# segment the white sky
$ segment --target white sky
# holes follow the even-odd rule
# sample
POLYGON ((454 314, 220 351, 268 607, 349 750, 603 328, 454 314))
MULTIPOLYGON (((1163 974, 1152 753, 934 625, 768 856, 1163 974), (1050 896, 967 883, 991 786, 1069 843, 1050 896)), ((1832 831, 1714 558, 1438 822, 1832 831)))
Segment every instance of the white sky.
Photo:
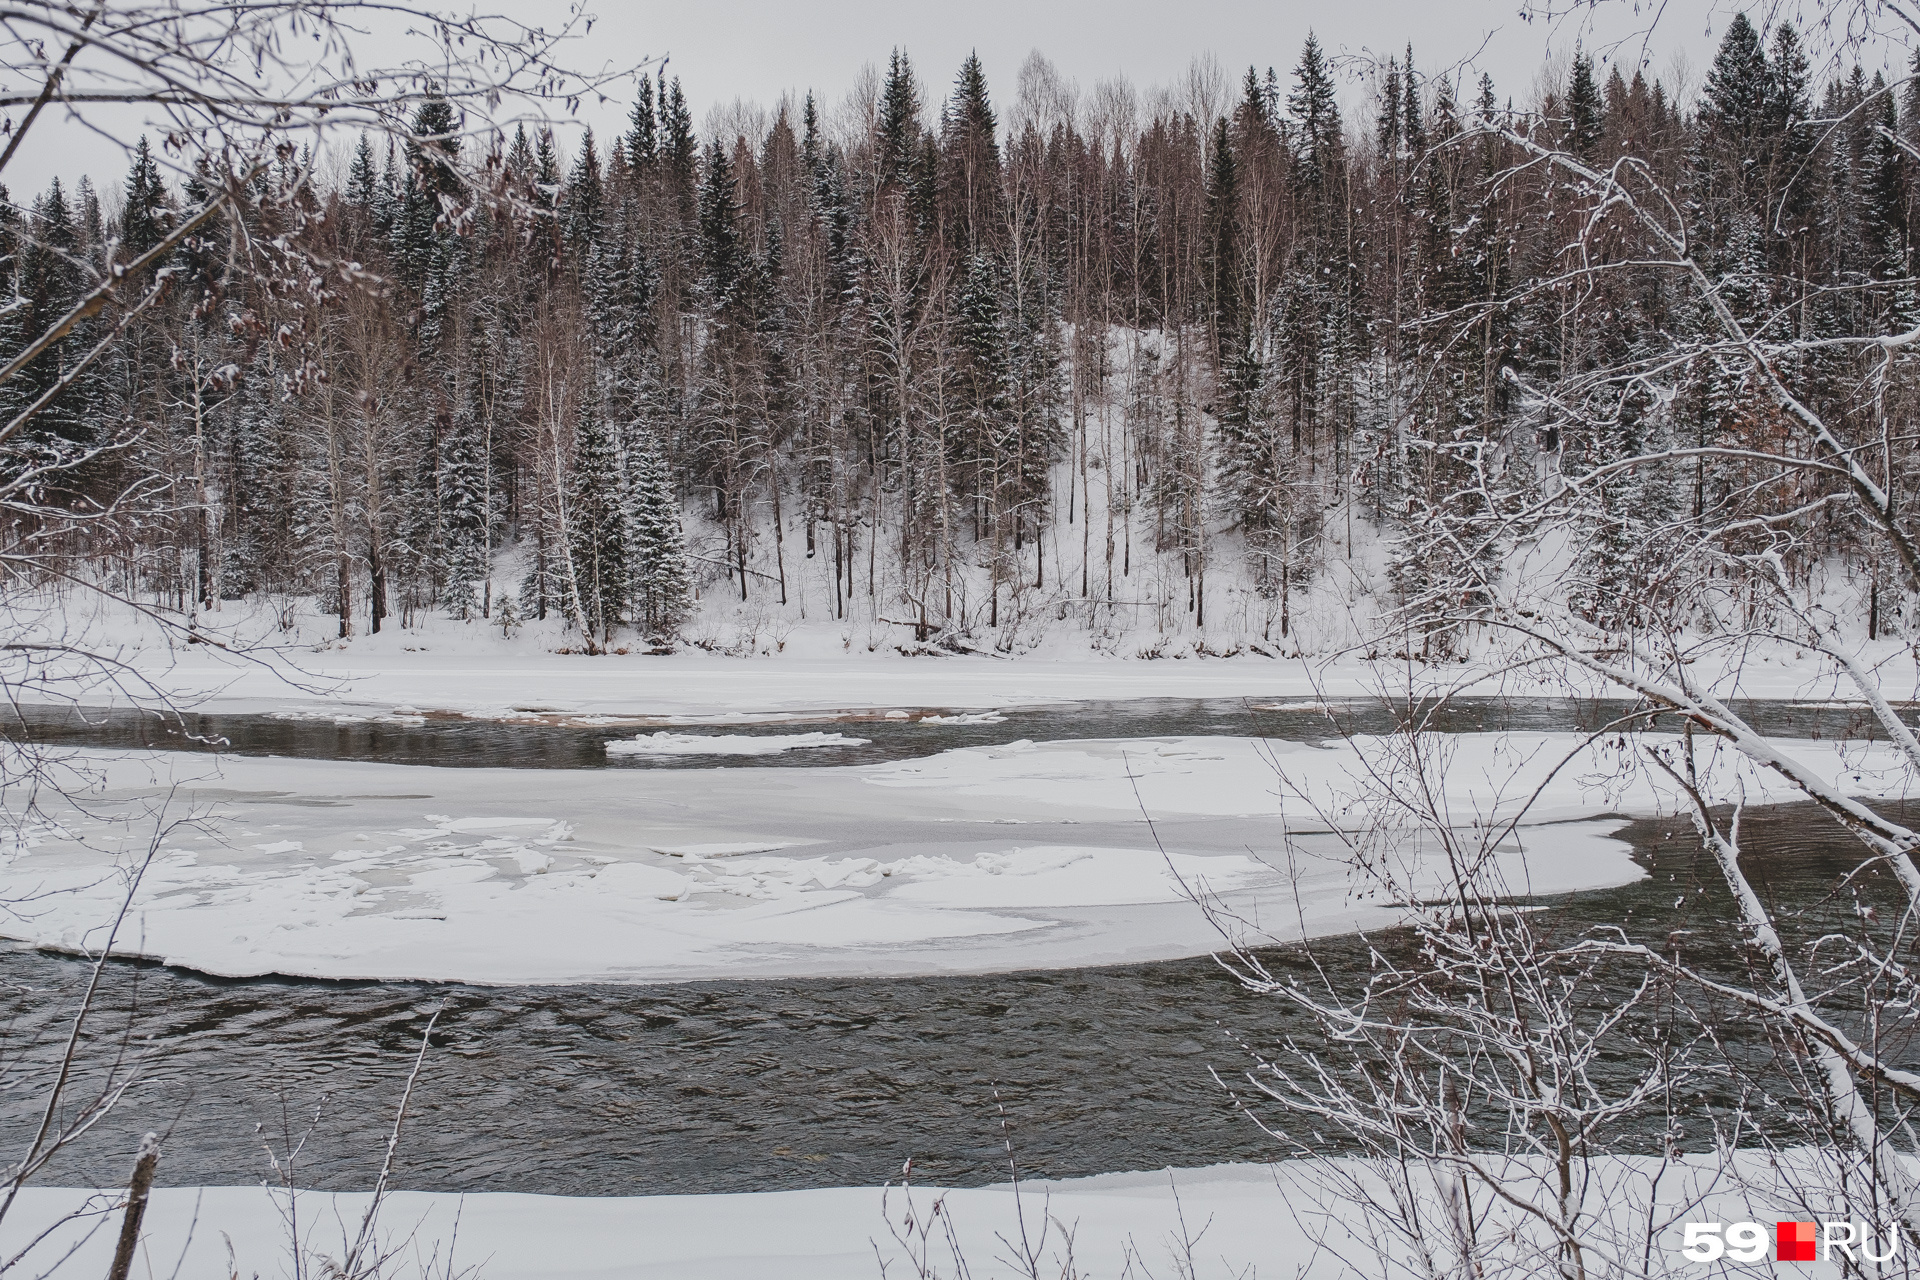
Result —
MULTIPOLYGON (((1641 63, 1673 87, 1677 54, 1688 65, 1686 90, 1694 91, 1734 8, 1727 0, 1606 0, 1559 22, 1520 17, 1521 0, 1362 0, 1331 4, 1292 0, 987 0, 941 5, 855 0, 808 4, 754 0, 702 4, 676 0, 587 0, 602 16, 571 57, 572 63, 626 65, 665 55, 686 89, 696 124, 704 128, 713 109, 743 98, 771 108, 785 92, 815 91, 828 110, 842 102, 867 63, 883 65, 895 45, 908 51, 931 106, 946 94, 967 51, 978 50, 1003 119, 1015 100, 1020 66, 1036 48, 1085 92, 1098 82, 1122 74, 1143 94, 1182 79, 1196 56, 1216 58, 1234 89, 1248 64, 1290 72, 1309 29, 1351 71, 1369 57, 1383 58, 1412 42, 1420 68, 1428 73, 1469 60, 1494 76, 1500 96, 1526 104, 1549 53, 1565 58, 1577 40, 1630 69, 1641 63), (1656 8, 1660 21, 1649 39, 1645 34, 1656 8)), ((58 173, 69 179, 86 170, 104 190, 118 189, 126 163, 114 142, 67 120, 45 119, 3 177, 20 200, 58 173)), ((622 130, 630 93, 619 102, 583 105, 579 119, 604 135, 622 130)), ((535 21, 554 21, 559 5, 528 0, 493 0, 480 7, 535 21)), ((1757 21, 1783 13, 1815 0, 1764 0, 1744 6, 1757 21)), ((1350 106, 1362 101, 1363 88, 1353 79, 1345 93, 1350 106)), ((126 120, 126 141, 140 133, 139 121, 126 120)), ((362 63, 379 61, 377 48, 362 63)))

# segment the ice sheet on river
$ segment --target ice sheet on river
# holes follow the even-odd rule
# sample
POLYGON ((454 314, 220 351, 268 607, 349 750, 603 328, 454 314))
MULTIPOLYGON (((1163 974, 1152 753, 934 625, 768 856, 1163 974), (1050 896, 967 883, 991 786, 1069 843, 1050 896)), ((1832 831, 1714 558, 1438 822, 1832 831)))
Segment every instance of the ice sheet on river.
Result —
MULTIPOLYGON (((171 819, 201 813, 219 821, 167 830, 116 947, 216 974, 408 978, 494 983, 679 980, 712 977, 980 972, 1166 959, 1217 950, 1221 940, 1187 894, 1215 893, 1251 925, 1284 937, 1390 923, 1394 913, 1356 894, 1335 825, 1363 826, 1373 815, 1349 795, 1366 743, 1327 746, 1199 737, 1007 744, 859 768, 647 772, 460 769, 167 754, 126 758, 82 752, 105 776, 84 810, 59 814, 0 865, 0 934, 72 951, 97 949, 124 889, 123 866, 144 848, 162 799, 171 819)), ((1642 875, 1603 815, 1655 806, 1643 783, 1600 785, 1610 765, 1597 750, 1553 773, 1575 735, 1464 735, 1451 741, 1446 792, 1456 823, 1487 822, 1545 784, 1537 808, 1499 855, 1512 889, 1554 893, 1619 884, 1642 875)), ((1400 852, 1415 869, 1428 855, 1410 844, 1400 852)))

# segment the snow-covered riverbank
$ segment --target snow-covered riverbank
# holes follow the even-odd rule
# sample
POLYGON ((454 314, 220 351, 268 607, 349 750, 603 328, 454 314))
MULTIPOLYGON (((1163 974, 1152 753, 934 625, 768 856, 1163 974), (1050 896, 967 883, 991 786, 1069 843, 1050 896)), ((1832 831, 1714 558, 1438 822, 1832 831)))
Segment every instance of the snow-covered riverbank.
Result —
MULTIPOLYGON (((383 1206, 378 1237, 399 1256, 383 1274, 409 1277, 477 1273, 485 1280, 850 1280, 916 1274, 909 1251, 892 1232, 929 1228, 925 1259, 939 1276, 970 1274, 979 1280, 1028 1274, 1011 1260, 1024 1245, 1046 1277, 1186 1276, 1191 1280, 1242 1280, 1256 1276, 1343 1280, 1377 1277, 1415 1259, 1387 1222, 1338 1197, 1330 1172, 1351 1176, 1390 1205, 1395 1199, 1372 1173, 1348 1162, 1283 1161, 1272 1165, 1228 1165, 1042 1182, 942 1191, 855 1187, 732 1195, 581 1198, 509 1194, 396 1193, 383 1206)), ((1591 1167, 1589 1245, 1600 1258, 1655 1235, 1647 1252, 1657 1274, 1699 1271, 1681 1252, 1685 1222, 1761 1221, 1769 1229, 1782 1218, 1828 1217, 1816 1161, 1806 1152, 1741 1152, 1727 1168, 1704 1156, 1667 1165, 1648 1157, 1603 1157, 1591 1167), (1797 1186, 1771 1165, 1792 1168, 1797 1186)), ((357 1233, 369 1200, 365 1194, 301 1193, 290 1216, 287 1196, 257 1187, 164 1188, 154 1192, 133 1280, 188 1276, 289 1274, 296 1233, 311 1267, 357 1233)), ((29 1187, 0 1228, 0 1246, 8 1255, 42 1231, 50 1232, 33 1256, 59 1257, 70 1248, 79 1274, 103 1273, 118 1230, 111 1193, 29 1187)), ((1485 1247, 1523 1265, 1537 1247, 1541 1275, 1553 1266, 1552 1244, 1476 1194, 1485 1247), (1494 1243, 1511 1226, 1517 1238, 1494 1243)), ((1839 1266, 1823 1260, 1794 1267, 1796 1276, 1837 1277, 1839 1266)), ((1405 1192, 1436 1199, 1416 1169, 1405 1192)))
MULTIPOLYGON (((201 711, 369 715, 443 712, 514 719, 531 715, 705 717, 909 708, 978 709, 1076 701, 1167 697, 1272 700, 1361 697, 1452 690, 1484 695, 1600 694, 1621 692, 1544 668, 1509 669, 1509 655, 1490 650, 1467 664, 1396 659, 1378 646, 1298 657, 1270 645, 1223 658, 1193 639, 1108 653, 1064 641, 1015 656, 903 654, 896 645, 851 644, 830 629, 801 629, 780 650, 763 656, 729 656, 685 645, 672 654, 556 652, 579 645, 578 637, 544 624, 505 637, 495 628, 430 616, 414 628, 338 641, 330 639, 329 619, 301 613, 289 630, 264 606, 239 604, 195 621, 212 643, 187 644, 118 606, 83 595, 37 619, 19 620, 24 631, 110 657, 108 669, 41 653, 11 655, 22 700, 79 698, 85 705, 151 705, 163 699, 201 711)), ((1746 638, 1719 646, 1703 641, 1690 656, 1692 675, 1724 696, 1807 701, 1857 696, 1824 663, 1796 645, 1746 638)), ((1920 667, 1902 641, 1861 642, 1855 657, 1874 668, 1886 697, 1906 700, 1920 691, 1920 667)))
MULTIPOLYGON (((398 1274, 413 1276, 413 1259, 453 1254, 452 1272, 478 1264, 483 1280, 768 1280, 858 1280, 863 1277, 912 1274, 905 1252, 889 1235, 888 1219, 903 1221, 908 1201, 896 1189, 884 1215, 880 1188, 839 1188, 737 1195, 581 1198, 492 1193, 462 1196, 403 1192, 390 1197, 382 1216, 385 1236, 408 1243, 398 1274)), ((1021 1197, 1033 1243, 1048 1226, 1042 1257, 1050 1263, 1071 1245, 1082 1275, 1118 1276, 1132 1250, 1157 1273, 1170 1262, 1185 1213, 1189 1235, 1204 1230, 1200 1277, 1240 1277, 1250 1265, 1261 1275, 1291 1276, 1312 1251, 1297 1235, 1274 1169, 1264 1166, 1225 1166, 1209 1169, 1118 1175, 1024 1186, 1021 1197)), ((291 1252, 284 1197, 256 1187, 158 1189, 146 1214, 148 1237, 134 1280, 160 1280, 173 1275, 226 1275, 228 1239, 240 1274, 281 1275, 291 1252)), ((945 1206, 976 1277, 1005 1276, 1003 1235, 1019 1240, 1019 1215, 1010 1186, 947 1191, 945 1206)), ((340 1256, 342 1235, 357 1232, 367 1195, 308 1193, 297 1198, 303 1238, 311 1250, 340 1256)), ((84 1190, 28 1189, 0 1229, 0 1246, 9 1252, 91 1199, 84 1190)), ((118 1225, 98 1216, 75 1223, 42 1248, 57 1257, 67 1240, 95 1227, 71 1263, 82 1274, 104 1273, 118 1225)), ((933 1259, 946 1275, 952 1262, 936 1220, 933 1259)), ((938 1192, 915 1190, 913 1204, 924 1216, 938 1192)))

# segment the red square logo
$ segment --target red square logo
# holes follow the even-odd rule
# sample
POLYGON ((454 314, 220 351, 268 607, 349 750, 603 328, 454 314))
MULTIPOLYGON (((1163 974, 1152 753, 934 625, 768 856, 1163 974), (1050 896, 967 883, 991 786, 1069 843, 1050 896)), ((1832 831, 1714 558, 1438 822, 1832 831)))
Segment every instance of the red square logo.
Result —
POLYGON ((1816 1227, 1814 1222, 1791 1222, 1783 1221, 1776 1224, 1776 1255, 1778 1261, 1811 1262, 1815 1260, 1815 1249, 1816 1227))

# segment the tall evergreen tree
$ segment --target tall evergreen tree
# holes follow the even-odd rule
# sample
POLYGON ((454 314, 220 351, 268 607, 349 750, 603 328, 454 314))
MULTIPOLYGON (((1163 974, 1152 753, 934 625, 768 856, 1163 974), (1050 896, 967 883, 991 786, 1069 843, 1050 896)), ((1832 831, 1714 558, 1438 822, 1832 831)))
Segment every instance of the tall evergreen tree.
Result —
POLYGON ((632 580, 629 589, 633 622, 649 637, 663 636, 686 617, 693 606, 693 579, 679 507, 667 461, 656 439, 646 439, 630 459, 630 514, 632 580))
POLYGON ((702 292, 715 313, 726 312, 740 301, 748 264, 738 225, 739 200, 733 165, 725 148, 716 143, 708 147, 700 193, 698 228, 702 292))
POLYGON ((1569 150, 1585 159, 1595 159, 1605 132, 1605 116, 1592 57, 1584 52, 1576 52, 1572 64, 1567 91, 1568 129, 1566 143, 1569 150))
POLYGON ((628 165, 636 175, 650 175, 657 161, 659 146, 658 128, 652 87, 648 77, 642 74, 639 84, 639 91, 630 113, 628 130, 624 140, 628 165))
POLYGON ((480 601, 475 587, 490 574, 491 514, 488 509, 485 466, 476 423, 470 411, 459 414, 443 441, 439 485, 443 588, 442 603, 450 615, 463 621, 479 615, 480 601))
POLYGON ((887 73, 882 89, 876 126, 875 151, 879 185, 884 189, 910 189, 915 183, 920 154, 920 103, 918 90, 909 60, 897 47, 891 54, 887 73))
POLYGON ((164 238, 170 219, 166 188, 144 135, 138 141, 126 182, 120 234, 123 253, 128 258, 135 258, 151 249, 164 238))
POLYGON ((581 409, 575 431, 574 465, 567 504, 572 603, 590 642, 607 642, 625 614, 632 571, 629 522, 624 480, 626 470, 617 435, 590 396, 581 409))
POLYGON ((569 176, 560 208, 561 231, 569 251, 575 262, 584 265, 601 236, 605 214, 605 193, 593 135, 590 129, 584 137, 582 150, 569 176))
POLYGON ((1209 157, 1205 205, 1205 229, 1204 288, 1215 332, 1215 342, 1224 359, 1245 336, 1245 325, 1239 225, 1239 174, 1227 121, 1223 118, 1216 124, 1209 157))
POLYGON ((1314 35, 1310 31, 1294 74, 1294 86, 1286 102, 1294 124, 1293 135, 1296 182, 1318 198, 1336 187, 1343 165, 1342 125, 1331 68, 1314 35))
POLYGON ((1869 140, 1865 158, 1866 178, 1863 207, 1863 219, 1874 275, 1881 280, 1903 280, 1909 273, 1907 160, 1899 144, 1898 125, 1893 96, 1877 72, 1868 102, 1876 123, 1869 140))
POLYGON ((976 54, 970 53, 961 68, 943 120, 941 180, 953 247, 962 254, 976 252, 991 243, 999 221, 1001 186, 1001 156, 996 133, 996 120, 989 98, 984 72, 976 54))
POLYGON ((691 229, 695 216, 698 152, 691 116, 680 82, 676 76, 669 92, 663 82, 658 87, 661 98, 660 120, 663 136, 661 158, 668 188, 683 226, 691 229))

